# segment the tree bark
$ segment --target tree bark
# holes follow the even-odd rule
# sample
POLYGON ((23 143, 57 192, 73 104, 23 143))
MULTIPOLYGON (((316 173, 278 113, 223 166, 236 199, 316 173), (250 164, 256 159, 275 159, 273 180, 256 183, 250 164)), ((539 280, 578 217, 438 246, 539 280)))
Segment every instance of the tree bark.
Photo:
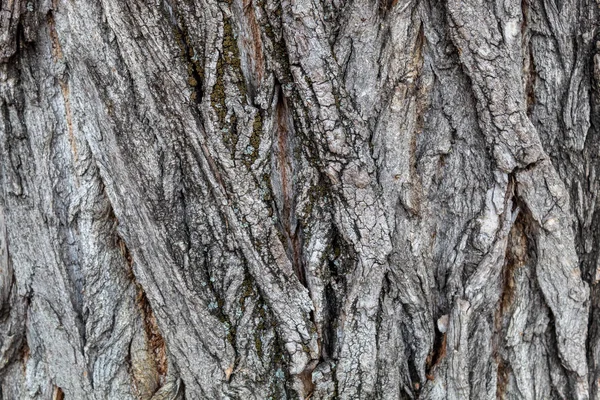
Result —
POLYGON ((590 0, 156 0, 2 0, 0 12, 0 399, 600 399, 600 204, 600 67, 599 4, 590 0))

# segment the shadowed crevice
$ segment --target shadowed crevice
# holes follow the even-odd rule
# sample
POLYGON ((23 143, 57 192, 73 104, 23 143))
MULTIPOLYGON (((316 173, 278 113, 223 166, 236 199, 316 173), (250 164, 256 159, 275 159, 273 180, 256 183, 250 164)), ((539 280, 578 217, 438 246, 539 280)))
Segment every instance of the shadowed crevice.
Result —
POLYGON ((288 257, 300 282, 307 288, 305 267, 302 255, 302 229, 296 215, 296 196, 297 190, 295 181, 296 169, 295 150, 296 142, 294 124, 292 116, 282 90, 280 86, 276 91, 277 101, 273 131, 273 148, 271 181, 274 193, 278 220, 277 226, 288 257))

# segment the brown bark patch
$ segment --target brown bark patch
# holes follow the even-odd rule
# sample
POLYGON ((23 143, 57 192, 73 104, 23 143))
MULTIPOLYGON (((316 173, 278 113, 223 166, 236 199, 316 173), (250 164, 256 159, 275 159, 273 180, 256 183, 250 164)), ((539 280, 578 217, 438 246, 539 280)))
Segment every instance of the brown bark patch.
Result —
POLYGON ((72 120, 72 114, 69 95, 70 93, 68 83, 62 80, 61 79, 60 84, 61 90, 63 97, 65 109, 65 116, 70 144, 73 157, 76 163, 78 159, 77 152, 77 147, 76 140, 74 134, 72 120))
POLYGON ((24 336, 22 345, 20 350, 20 354, 22 363, 23 372, 25 375, 26 371, 26 367, 30 356, 30 349, 28 345, 26 337, 25 338, 24 336))
POLYGON ((527 77, 525 89, 527 109, 527 114, 531 115, 533 108, 535 104, 535 83, 537 75, 535 68, 533 54, 528 44, 528 54, 529 60, 525 67, 525 72, 527 77))
POLYGON ((305 400, 311 398, 315 388, 315 385, 312 380, 312 373, 316 364, 308 368, 301 372, 298 376, 301 381, 303 385, 303 391, 305 400))
POLYGON ((434 380, 435 376, 433 372, 434 368, 446 357, 447 345, 447 334, 439 332, 436 328, 436 335, 433 348, 426 360, 426 376, 428 380, 434 380))
POLYGON ((528 258, 529 250, 530 246, 527 234, 527 217, 521 211, 510 231, 507 243, 506 258, 506 262, 503 275, 503 287, 499 310, 499 315, 497 315, 497 322, 501 322, 502 316, 509 310, 513 303, 515 298, 515 286, 514 275, 516 270, 526 265, 528 258))
POLYGON ((302 255, 302 244, 299 224, 295 212, 295 197, 293 157, 294 153, 294 132, 293 121, 281 90, 279 90, 279 100, 276 110, 275 132, 276 136, 274 142, 275 148, 275 165, 274 178, 278 181, 280 188, 279 199, 278 203, 280 227, 283 238, 282 242, 286 249, 287 254, 301 283, 306 286, 306 280, 302 255))
POLYGON ((242 40, 242 47, 253 76, 255 85, 258 86, 263 78, 264 71, 263 47, 260 28, 257 21, 252 2, 254 0, 243 0, 242 3, 247 26, 249 33, 249 37, 244 37, 242 40))
POLYGON ((138 283, 137 288, 137 297, 136 301, 142 313, 143 323, 148 345, 148 350, 153 357, 156 363, 157 371, 160 376, 166 376, 168 368, 168 366, 165 341, 161 334, 155 317, 143 288, 138 283))
POLYGON ((497 372, 496 399, 503 399, 509 382, 510 372, 510 367, 504 363, 502 359, 498 358, 497 361, 498 365, 497 372))
MULTIPOLYGON (((165 341, 160 332, 156 319, 145 292, 140 284, 136 281, 133 269, 133 258, 125 242, 120 236, 116 235, 116 244, 126 262, 126 269, 127 275, 136 287, 136 303, 140 310, 146 338, 147 350, 156 367, 156 371, 160 378, 166 376, 168 368, 168 364, 165 341)), ((111 208, 111 216, 117 221, 111 208)))
MULTIPOLYGON (((504 269, 503 274, 503 283, 502 294, 495 315, 495 327, 498 332, 502 332, 507 315, 511 310, 517 295, 516 291, 515 274, 517 270, 526 266, 530 261, 532 248, 531 229, 533 222, 527 210, 521 210, 509 233, 507 244, 504 269)), ((510 379, 511 371, 511 366, 496 349, 495 358, 497 365, 497 398, 503 398, 510 379)), ((501 343, 496 343, 496 346, 501 346, 501 343)))
POLYGON ((52 50, 53 60, 55 63, 59 60, 63 59, 63 55, 62 50, 55 27, 55 22, 53 13, 50 11, 47 16, 46 20, 47 20, 48 27, 52 45, 52 50))
POLYGON ((56 386, 55 386, 53 391, 52 400, 64 400, 65 396, 63 391, 60 387, 56 386))

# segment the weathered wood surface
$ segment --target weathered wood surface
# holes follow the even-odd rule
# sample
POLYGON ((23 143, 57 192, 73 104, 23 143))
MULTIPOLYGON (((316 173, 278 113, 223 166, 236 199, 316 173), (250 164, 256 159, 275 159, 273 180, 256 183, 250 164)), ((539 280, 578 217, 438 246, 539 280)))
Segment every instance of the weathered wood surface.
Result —
POLYGON ((335 0, 320 2, 305 0, 1 0, 0 5, 0 383, 1 399, 552 399, 600 399, 600 262, 598 186, 600 171, 600 66, 599 5, 594 0, 335 0))

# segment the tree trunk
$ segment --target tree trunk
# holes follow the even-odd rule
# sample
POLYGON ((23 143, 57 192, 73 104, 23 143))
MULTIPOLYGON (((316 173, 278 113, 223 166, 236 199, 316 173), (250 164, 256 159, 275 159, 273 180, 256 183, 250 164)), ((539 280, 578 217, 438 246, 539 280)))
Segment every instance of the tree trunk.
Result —
POLYGON ((6 399, 600 399, 600 187, 600 47, 598 3, 592 0, 221 0, 1 0, 0 5, 0 398, 6 399))

